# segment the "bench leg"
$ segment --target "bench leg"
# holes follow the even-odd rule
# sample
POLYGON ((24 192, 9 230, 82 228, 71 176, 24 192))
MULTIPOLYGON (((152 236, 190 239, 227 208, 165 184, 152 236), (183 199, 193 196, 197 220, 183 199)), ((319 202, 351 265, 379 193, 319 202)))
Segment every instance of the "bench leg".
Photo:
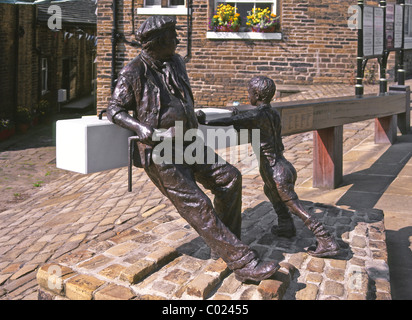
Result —
POLYGON ((375 121, 375 143, 378 144, 383 144, 388 143, 393 144, 396 142, 397 132, 397 115, 390 115, 392 116, 388 116, 380 118, 376 118, 375 121))
POLYGON ((389 93, 395 94, 397 93, 401 93, 405 92, 406 94, 405 109, 405 113, 401 113, 397 115, 397 125, 402 135, 405 135, 409 133, 411 124, 410 119, 411 108, 410 107, 410 96, 411 92, 409 86, 401 85, 394 85, 389 87, 389 93))
POLYGON ((313 143, 314 141, 313 160, 313 187, 319 188, 334 189, 342 182, 343 166, 343 126, 338 126, 314 131, 313 143))

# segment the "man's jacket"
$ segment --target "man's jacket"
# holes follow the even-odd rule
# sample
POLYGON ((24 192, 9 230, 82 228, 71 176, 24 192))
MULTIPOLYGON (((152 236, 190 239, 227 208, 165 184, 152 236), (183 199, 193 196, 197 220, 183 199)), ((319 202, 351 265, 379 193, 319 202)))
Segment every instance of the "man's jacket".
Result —
MULTIPOLYGON (((120 71, 115 89, 107 109, 107 117, 112 123, 120 124, 115 117, 122 113, 132 111, 133 117, 141 123, 145 124, 155 129, 159 129, 159 120, 161 104, 160 89, 158 82, 159 78, 155 76, 155 72, 149 62, 140 54, 120 71)), ((176 69, 176 73, 180 78, 180 82, 186 86, 192 100, 194 100, 184 62, 180 55, 175 54, 172 59, 172 63, 176 69)), ((134 152, 134 165, 138 167, 143 167, 147 158, 147 152, 152 148, 139 142, 137 144, 139 152, 134 152)))

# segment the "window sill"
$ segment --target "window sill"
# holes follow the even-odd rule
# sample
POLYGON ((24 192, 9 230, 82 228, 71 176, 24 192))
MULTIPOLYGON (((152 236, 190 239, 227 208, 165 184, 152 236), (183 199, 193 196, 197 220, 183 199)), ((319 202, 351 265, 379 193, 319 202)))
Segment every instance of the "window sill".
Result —
POLYGON ((208 31, 206 35, 207 40, 208 39, 225 40, 282 40, 282 33, 278 32, 272 33, 247 32, 218 32, 208 31))
POLYGON ((146 15, 187 15, 188 10, 187 8, 182 6, 182 7, 163 8, 159 7, 155 8, 156 7, 137 8, 137 14, 146 15))

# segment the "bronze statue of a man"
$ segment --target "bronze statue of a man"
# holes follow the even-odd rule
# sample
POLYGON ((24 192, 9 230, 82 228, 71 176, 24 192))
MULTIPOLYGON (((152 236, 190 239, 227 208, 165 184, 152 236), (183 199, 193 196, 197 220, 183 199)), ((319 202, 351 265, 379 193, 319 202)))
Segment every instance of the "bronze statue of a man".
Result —
POLYGON ((220 161, 209 163, 205 160, 201 163, 157 163, 151 159, 151 154, 157 142, 152 140, 155 129, 169 129, 174 127, 177 122, 182 123, 184 132, 198 127, 198 121, 194 108, 194 101, 188 77, 183 59, 175 52, 178 43, 175 18, 168 16, 152 16, 142 23, 137 33, 138 39, 142 46, 142 52, 120 71, 116 87, 107 110, 108 119, 114 123, 135 132, 139 139, 134 157, 134 164, 143 168, 157 188, 172 202, 181 216, 197 231, 214 253, 222 258, 240 281, 260 281, 273 275, 280 266, 275 262, 262 262, 254 251, 240 240, 241 224, 241 197, 242 181, 240 172, 230 164, 220 161), (213 205, 197 183, 212 191, 215 196, 213 205), (128 114, 131 110, 133 115, 128 114))

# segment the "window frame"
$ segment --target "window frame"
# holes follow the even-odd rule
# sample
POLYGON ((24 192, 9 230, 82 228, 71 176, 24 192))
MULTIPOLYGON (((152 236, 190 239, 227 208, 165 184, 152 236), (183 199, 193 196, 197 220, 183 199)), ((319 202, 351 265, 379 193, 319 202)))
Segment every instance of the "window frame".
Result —
MULTIPOLYGON (((282 40, 283 36, 281 32, 267 33, 262 33, 246 31, 232 32, 217 32, 208 30, 206 34, 206 39, 217 40, 282 40)), ((272 12, 278 15, 279 9, 279 0, 211 0, 208 5, 213 5, 213 7, 210 11, 212 15, 216 12, 216 10, 218 3, 267 3, 272 5, 272 12)), ((245 16, 241 18, 246 18, 245 16)))
POLYGON ((137 8, 137 14, 148 15, 187 15, 187 4, 186 0, 184 0, 184 5, 173 5, 175 6, 170 5, 170 0, 167 1, 168 3, 167 7, 163 7, 160 5, 156 5, 150 6, 146 5, 146 0, 145 0, 143 6, 144 7, 141 7, 137 8))

